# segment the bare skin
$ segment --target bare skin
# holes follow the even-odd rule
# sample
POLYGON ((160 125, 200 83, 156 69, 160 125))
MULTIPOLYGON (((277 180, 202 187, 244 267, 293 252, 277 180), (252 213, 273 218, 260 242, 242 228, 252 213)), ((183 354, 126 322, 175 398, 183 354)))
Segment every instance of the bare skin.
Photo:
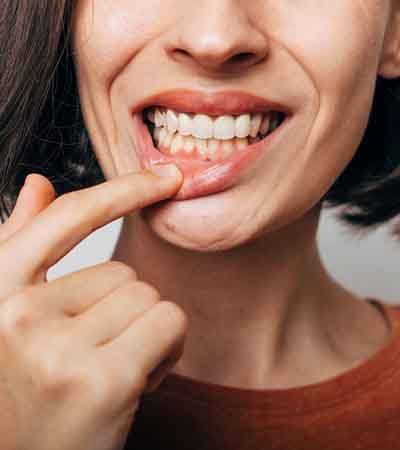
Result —
POLYGON ((376 76, 400 77, 400 39, 399 2, 386 0, 273 2, 265 1, 201 0, 194 5, 185 0, 107 1, 79 0, 73 25, 76 68, 86 124, 108 183, 56 199, 50 182, 37 174, 22 193, 11 218, 0 227, 0 434, 6 450, 121 450, 143 393, 155 390, 171 370, 196 379, 249 388, 290 387, 320 381, 360 363, 384 346, 390 333, 377 311, 332 280, 319 259, 315 238, 319 215, 319 200, 353 156, 366 125, 376 76), (183 202, 165 201, 180 189, 181 177, 162 180, 140 171, 127 107, 158 90, 176 87, 178 79, 180 87, 201 88, 205 93, 231 87, 287 101, 296 113, 297 126, 284 148, 266 157, 233 187, 218 195, 183 202), (46 271, 92 231, 120 217, 125 217, 123 230, 111 261, 47 282, 46 271), (157 64, 157 77, 148 77, 149 70, 157 64))
POLYGON ((110 178, 138 169, 139 165, 128 108, 157 92, 177 87, 201 90, 205 94, 231 88, 278 100, 292 108, 297 123, 281 148, 272 149, 259 163, 232 187, 221 193, 184 201, 171 201, 125 216, 121 235, 112 258, 135 267, 141 277, 183 308, 189 320, 188 338, 184 354, 173 371, 199 380, 247 388, 290 387, 319 381, 349 369, 374 354, 388 341, 390 332, 384 319, 374 307, 336 283, 323 267, 316 248, 316 232, 320 211, 318 202, 353 157, 367 125, 377 74, 390 78, 400 76, 400 39, 399 2, 386 0, 273 2, 267 1, 202 0, 194 4, 185 0, 124 0, 115 5, 107 1, 80 0, 75 14, 74 27, 75 58, 84 113, 96 154, 106 176, 110 178))
POLYGON ((249 388, 287 388, 317 382, 347 370, 373 354, 387 342, 390 332, 384 319, 374 307, 345 289, 329 276, 322 264, 317 251, 315 237, 318 212, 314 210, 301 221, 244 247, 223 252, 217 256, 205 254, 197 255, 183 249, 178 250, 152 233, 140 217, 125 222, 112 259, 124 262, 135 267, 140 278, 159 288, 167 298, 173 299, 182 307, 189 319, 189 328, 184 354, 171 372, 218 384, 249 388), (162 260, 162 266, 152 263, 162 260))
POLYGON ((0 296, 0 424, 1 446, 5 450, 120 450, 124 445, 142 395, 155 389, 182 354, 187 324, 186 315, 176 304, 163 300, 157 290, 139 279, 133 268, 118 262, 103 263, 48 282, 46 276, 48 269, 92 231, 133 210, 171 196, 180 186, 183 177, 175 170, 175 175, 161 178, 148 172, 123 177, 55 199, 55 189, 45 177, 34 174, 19 194, 17 204, 10 218, 0 226, 0 265, 1 271, 0 296), (154 329, 161 331, 154 336, 154 329))

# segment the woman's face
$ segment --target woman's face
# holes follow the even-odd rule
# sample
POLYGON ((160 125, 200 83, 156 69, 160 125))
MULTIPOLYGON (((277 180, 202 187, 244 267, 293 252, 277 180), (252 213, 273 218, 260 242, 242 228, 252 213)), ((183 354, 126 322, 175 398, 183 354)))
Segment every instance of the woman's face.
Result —
MULTIPOLYGON (((201 164, 215 165, 214 178, 197 175, 186 168, 181 200, 175 200, 143 210, 143 216, 158 235, 177 245, 201 251, 232 248, 292 222, 306 214, 318 211, 318 202, 352 158, 363 136, 371 109, 375 80, 381 69, 385 49, 389 46, 388 31, 393 13, 391 0, 251 0, 119 0, 78 0, 73 21, 73 43, 80 95, 86 125, 99 162, 107 179, 138 170, 144 165, 139 156, 148 151, 150 135, 142 122, 138 124, 132 111, 158 105, 170 110, 170 135, 176 117, 183 125, 188 117, 179 113, 191 113, 188 128, 180 131, 206 137, 211 131, 222 133, 209 148, 209 154, 188 150, 199 142, 187 135, 174 146, 179 152, 169 158, 191 159, 197 169, 201 164), (286 109, 287 119, 267 140, 241 150, 235 144, 249 141, 224 139, 236 132, 247 134, 256 128, 261 118, 268 129, 268 111, 286 109), (257 111, 249 97, 239 97, 238 91, 277 103, 257 111), (217 150, 220 159, 205 163, 198 160, 212 158, 212 149, 217 150), (161 95, 176 89, 186 89, 181 94, 161 95), (195 91, 199 96, 189 94, 187 90, 195 91)), ((161 152, 168 152, 168 142, 161 152)))

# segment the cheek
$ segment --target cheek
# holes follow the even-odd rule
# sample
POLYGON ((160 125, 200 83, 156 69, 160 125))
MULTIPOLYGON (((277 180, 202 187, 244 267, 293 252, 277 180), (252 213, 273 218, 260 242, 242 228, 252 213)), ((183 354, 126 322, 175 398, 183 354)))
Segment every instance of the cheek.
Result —
POLYGON ((76 53, 75 59, 78 64, 80 72, 93 75, 97 80, 103 84, 113 79, 146 43, 159 33, 160 29, 164 27, 168 17, 164 14, 160 14, 162 1, 164 11, 170 0, 149 0, 143 1, 119 0, 117 7, 114 1, 104 0, 95 1, 91 0, 83 0, 78 2, 73 23, 73 46, 76 53))
POLYGON ((289 57, 297 63, 303 73, 312 83, 312 90, 308 92, 309 96, 308 103, 314 105, 306 121, 312 125, 304 141, 293 152, 293 162, 288 164, 291 175, 290 179, 282 170, 282 181, 280 192, 276 196, 277 214, 281 217, 293 218, 294 214, 299 215, 316 203, 328 189, 349 162, 357 148, 365 129, 373 97, 373 91, 377 73, 379 50, 382 44, 385 24, 377 3, 365 0, 363 6, 356 0, 305 0, 276 3, 274 18, 270 18, 272 38, 287 51, 289 57), (369 5, 368 14, 363 9, 369 5))
POLYGON ((289 6, 277 7, 277 18, 274 28, 276 36, 297 61, 312 80, 317 90, 323 95, 345 95, 353 92, 357 85, 364 80, 368 83, 376 78, 379 49, 382 45, 385 17, 377 1, 373 0, 318 0, 299 0, 301 1, 282 3, 289 6))
POLYGON ((383 42, 386 16, 375 0, 318 0, 301 0, 297 2, 290 2, 290 10, 282 11, 280 27, 275 29, 277 38, 302 68, 313 84, 313 94, 316 106, 314 113, 313 126, 307 141, 307 147, 302 153, 303 163, 298 165, 303 169, 307 168, 316 174, 316 184, 325 190, 342 171, 353 156, 357 149, 367 125, 372 103, 380 53, 383 42))

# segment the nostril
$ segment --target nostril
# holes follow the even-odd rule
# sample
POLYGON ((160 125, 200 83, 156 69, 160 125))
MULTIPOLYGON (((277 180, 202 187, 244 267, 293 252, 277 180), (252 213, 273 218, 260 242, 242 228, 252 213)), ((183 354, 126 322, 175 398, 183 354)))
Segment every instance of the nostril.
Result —
POLYGON ((171 53, 174 59, 182 62, 190 59, 198 59, 199 63, 205 66, 213 65, 214 66, 217 64, 222 66, 234 68, 237 66, 237 68, 256 64, 261 61, 265 57, 253 52, 241 52, 223 56, 222 53, 217 57, 211 52, 207 52, 205 49, 202 53, 198 52, 196 58, 195 53, 191 53, 191 52, 182 48, 174 48, 171 53))
POLYGON ((235 66, 236 65, 253 65, 258 63, 262 61, 264 58, 263 56, 260 56, 252 52, 242 52, 236 54, 231 57, 227 63, 229 65, 235 66))
POLYGON ((254 54, 249 52, 241 52, 243 53, 239 53, 231 57, 230 61, 232 62, 230 63, 238 63, 245 62, 248 60, 249 60, 254 57, 254 54))
POLYGON ((179 58, 180 57, 184 58, 189 57, 190 57, 190 53, 187 51, 183 49, 177 48, 178 49, 174 49, 173 54, 179 58))

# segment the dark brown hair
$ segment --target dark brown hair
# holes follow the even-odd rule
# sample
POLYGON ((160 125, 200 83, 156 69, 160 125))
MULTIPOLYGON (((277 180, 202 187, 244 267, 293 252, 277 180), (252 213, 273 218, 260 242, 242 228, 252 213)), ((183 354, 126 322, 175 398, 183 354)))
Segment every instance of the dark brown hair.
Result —
MULTIPOLYGON (((27 174, 33 172, 43 174, 52 182, 58 195, 103 182, 105 178, 93 152, 81 112, 70 42, 70 25, 74 4, 74 0, 2 0, 0 13, 0 216, 3 221, 10 215, 27 174)), ((396 124, 400 111, 400 79, 387 80, 378 76, 368 125, 360 145, 353 159, 321 200, 324 207, 340 206, 338 218, 360 230, 369 230, 396 217, 400 211, 400 203, 397 199, 400 194, 400 127, 396 124)), ((394 226, 393 232, 400 235, 400 227, 394 226)))

